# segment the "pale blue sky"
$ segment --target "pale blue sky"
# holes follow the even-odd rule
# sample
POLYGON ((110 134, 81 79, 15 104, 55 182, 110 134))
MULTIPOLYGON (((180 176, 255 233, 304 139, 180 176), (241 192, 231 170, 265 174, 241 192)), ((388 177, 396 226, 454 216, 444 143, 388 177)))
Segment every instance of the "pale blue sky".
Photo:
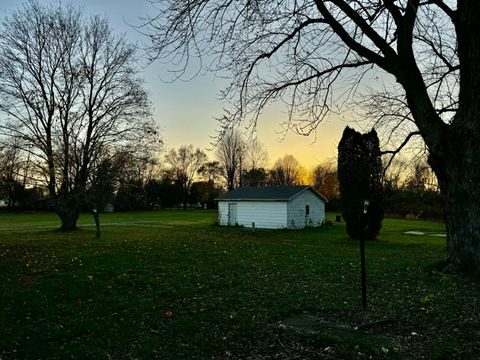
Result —
MULTIPOLYGON (((154 63, 146 68, 142 75, 146 82, 146 86, 151 94, 151 99, 154 105, 155 117, 162 129, 162 135, 168 147, 176 147, 183 144, 193 144, 202 148, 210 147, 211 136, 215 135, 217 124, 213 117, 222 114, 222 105, 218 98, 218 93, 225 84, 222 79, 216 78, 212 75, 200 76, 188 82, 179 81, 172 83, 165 83, 161 79, 168 78, 168 70, 166 64, 154 63)), ((316 141, 313 136, 305 137, 290 133, 283 141, 279 141, 280 122, 286 117, 281 108, 271 107, 264 114, 260 120, 257 129, 258 139, 266 145, 271 163, 284 154, 291 154, 298 158, 305 166, 309 167, 325 159, 335 156, 337 144, 345 123, 338 121, 332 121, 320 125, 317 132, 316 141)), ((108 17, 112 26, 117 33, 125 33, 130 41, 140 44, 145 39, 128 24, 134 25, 140 22, 139 18, 153 10, 147 0, 73 0, 71 3, 82 8, 85 14, 99 14, 108 17)), ((0 0, 0 16, 3 17, 7 11, 14 9, 23 2, 19 0, 0 0)), ((40 3, 50 3, 56 1, 46 0, 40 0, 40 3)))

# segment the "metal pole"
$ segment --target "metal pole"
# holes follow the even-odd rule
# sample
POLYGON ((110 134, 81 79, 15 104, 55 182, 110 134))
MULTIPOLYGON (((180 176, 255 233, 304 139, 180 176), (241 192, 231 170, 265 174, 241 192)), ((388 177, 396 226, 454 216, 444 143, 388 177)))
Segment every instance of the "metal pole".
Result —
POLYGON ((361 280, 362 302, 362 306, 365 310, 367 307, 367 294, 366 275, 365 254, 365 239, 363 235, 360 240, 360 254, 361 276, 361 280))
MULTIPOLYGON (((365 310, 367 307, 367 294, 366 275, 365 252, 365 234, 363 230, 360 239, 360 256, 361 278, 361 282, 362 302, 362 306, 365 310)), ((369 204, 369 200, 363 200, 363 215, 361 215, 362 223, 362 227, 365 231, 365 225, 366 217, 368 212, 369 204)))

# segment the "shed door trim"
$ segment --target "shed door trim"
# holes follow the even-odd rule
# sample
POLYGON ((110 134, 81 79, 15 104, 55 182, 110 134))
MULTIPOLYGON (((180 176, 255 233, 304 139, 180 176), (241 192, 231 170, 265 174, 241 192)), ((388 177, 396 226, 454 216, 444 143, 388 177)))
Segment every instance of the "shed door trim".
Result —
POLYGON ((232 225, 233 226, 237 224, 237 204, 235 203, 228 203, 228 225, 232 225))

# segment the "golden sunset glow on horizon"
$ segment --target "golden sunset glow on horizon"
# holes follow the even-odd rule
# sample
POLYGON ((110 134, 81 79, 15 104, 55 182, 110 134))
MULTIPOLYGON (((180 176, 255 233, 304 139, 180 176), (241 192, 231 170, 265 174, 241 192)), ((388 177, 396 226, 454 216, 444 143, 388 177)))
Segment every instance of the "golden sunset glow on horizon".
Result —
MULTIPOLYGON (((166 147, 176 147, 190 144, 207 150, 212 148, 213 139, 220 127, 215 118, 222 114, 222 104, 217 95, 221 88, 217 79, 212 76, 206 76, 191 80, 190 82, 162 83, 158 80, 157 87, 161 89, 157 97, 153 99, 155 103, 155 116, 159 122, 166 147), (189 96, 176 96, 179 92, 189 96)), ((321 162, 329 161, 335 158, 337 154, 337 147, 346 123, 339 118, 334 116, 318 125, 316 132, 307 137, 297 134, 291 130, 284 134, 281 124, 287 120, 285 109, 281 105, 273 104, 265 109, 264 113, 260 116, 255 133, 258 140, 265 145, 268 153, 268 165, 270 166, 279 158, 286 154, 294 155, 305 168, 310 168, 321 162)), ((252 135, 251 131, 240 128, 248 137, 252 135)), ((213 155, 211 151, 207 152, 213 160, 213 155)))

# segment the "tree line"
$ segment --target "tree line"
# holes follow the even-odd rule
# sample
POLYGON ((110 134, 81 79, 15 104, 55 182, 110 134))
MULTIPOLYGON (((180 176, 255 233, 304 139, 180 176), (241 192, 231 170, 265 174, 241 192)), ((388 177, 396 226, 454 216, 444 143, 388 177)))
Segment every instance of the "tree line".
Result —
MULTIPOLYGON (((268 166, 268 153, 264 145, 257 139, 249 140, 240 131, 232 131, 217 144, 210 159, 204 150, 188 145, 166 150, 157 148, 154 152, 132 151, 119 152, 113 157, 103 161, 93 172, 80 208, 85 211, 90 211, 94 208, 104 209, 112 205, 116 211, 195 207, 216 208, 215 199, 227 191, 246 186, 274 186, 311 185, 329 200, 327 209, 340 211, 340 195, 336 159, 328 160, 307 169, 293 155, 287 154, 275 160, 272 166, 268 166)), ((397 159, 389 165, 382 180, 385 197, 384 202, 386 214, 418 218, 443 218, 441 199, 434 174, 423 158, 411 161, 397 159)), ((12 210, 52 209, 47 184, 36 179, 33 164, 28 154, 13 144, 0 152, 0 199, 4 200, 3 207, 12 210)))

